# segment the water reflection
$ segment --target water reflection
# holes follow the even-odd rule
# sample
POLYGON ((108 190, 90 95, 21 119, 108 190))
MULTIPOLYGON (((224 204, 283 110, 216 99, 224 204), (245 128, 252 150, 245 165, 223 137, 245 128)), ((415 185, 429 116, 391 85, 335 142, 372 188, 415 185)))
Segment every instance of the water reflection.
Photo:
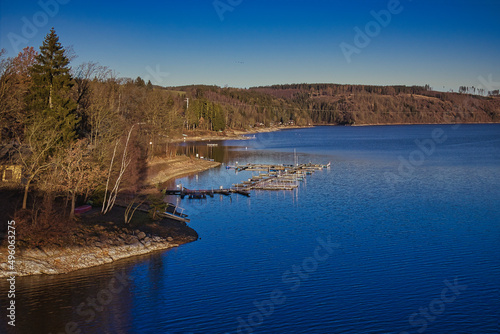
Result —
MULTIPOLYGON (((40 275, 29 277, 18 277, 16 281, 16 327, 7 324, 8 318, 0 317, 0 333, 130 333, 129 329, 134 327, 132 310, 136 302, 138 289, 143 291, 150 300, 160 299, 167 289, 164 285, 168 276, 167 256, 162 257, 161 252, 123 260, 97 267, 61 275, 40 275), (137 281, 141 281, 140 286, 135 285, 137 281)), ((0 283, 0 291, 7 291, 7 283, 3 279, 0 283)), ((2 299, 1 309, 6 309, 8 300, 2 299)))
POLYGON ((175 150, 178 155, 183 155, 197 157, 212 160, 223 163, 227 163, 230 159, 230 151, 234 149, 235 147, 224 146, 222 141, 214 142, 207 142, 204 141, 200 142, 185 142, 177 144, 175 150))
MULTIPOLYGON (((291 164, 293 164, 296 160, 300 163, 306 163, 310 162, 310 155, 306 152, 301 152, 293 153, 293 148, 281 151, 268 151, 261 141, 251 140, 240 140, 220 141, 204 142, 206 141, 184 142, 176 144, 174 150, 179 155, 184 155, 209 159, 225 164, 234 164, 238 161, 240 164, 251 163, 291 164)), ((325 156, 325 161, 319 161, 327 164, 329 158, 325 156)))

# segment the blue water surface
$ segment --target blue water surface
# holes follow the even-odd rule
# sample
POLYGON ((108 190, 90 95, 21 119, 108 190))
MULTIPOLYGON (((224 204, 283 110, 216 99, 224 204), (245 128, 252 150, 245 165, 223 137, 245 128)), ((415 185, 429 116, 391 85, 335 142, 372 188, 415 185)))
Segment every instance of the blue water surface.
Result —
POLYGON ((258 134, 255 139, 244 141, 226 141, 222 167, 175 181, 193 189, 228 187, 259 173, 229 171, 224 165, 252 163, 332 163, 332 167, 307 176, 296 191, 253 191, 250 198, 236 195, 197 200, 170 198, 186 209, 191 219, 190 225, 200 234, 200 240, 171 250, 65 275, 18 278, 18 322, 14 331, 2 318, 0 325, 8 333, 66 333, 70 328, 86 333, 421 333, 499 333, 500 299, 500 125, 412 125, 365 127, 319 127, 258 134), (91 317, 88 298, 97 298, 117 272, 127 276, 127 285, 91 317))

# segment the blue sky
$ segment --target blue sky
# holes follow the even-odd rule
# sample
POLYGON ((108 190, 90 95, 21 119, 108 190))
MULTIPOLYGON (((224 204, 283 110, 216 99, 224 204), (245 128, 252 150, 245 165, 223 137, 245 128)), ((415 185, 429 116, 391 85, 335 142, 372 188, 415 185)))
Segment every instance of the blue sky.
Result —
POLYGON ((89 61, 96 61, 116 71, 122 77, 142 77, 164 86, 199 84, 239 87, 287 83, 320 82, 386 85, 392 84, 421 85, 428 83, 436 90, 456 89, 461 85, 498 89, 500 78, 500 0, 455 1, 399 0, 381 1, 353 0, 349 1, 247 0, 118 1, 70 0, 11 1, 0 0, 0 47, 7 50, 9 56, 14 56, 24 45, 39 47, 53 25, 64 46, 72 45, 78 58, 73 61, 72 66, 89 61), (390 22, 377 23, 371 13, 390 13, 390 22), (357 50, 347 57, 341 47, 342 42, 357 50), (356 45, 356 26, 366 35, 365 39, 358 37, 356 45))

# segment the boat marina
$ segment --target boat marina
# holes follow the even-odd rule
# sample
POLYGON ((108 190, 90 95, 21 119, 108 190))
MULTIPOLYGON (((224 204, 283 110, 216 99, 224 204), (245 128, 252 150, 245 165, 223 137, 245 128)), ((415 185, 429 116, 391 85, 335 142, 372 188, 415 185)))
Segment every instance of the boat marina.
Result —
POLYGON ((226 169, 233 169, 237 172, 251 171, 252 172, 264 172, 253 176, 247 180, 237 184, 233 184, 231 188, 225 189, 224 188, 207 190, 195 190, 187 189, 181 186, 177 189, 167 189, 163 190, 163 195, 176 195, 182 198, 195 199, 205 199, 207 196, 212 197, 217 194, 228 196, 232 194, 237 194, 245 196, 250 196, 250 190, 263 190, 278 191, 285 190, 289 191, 298 188, 300 182, 305 180, 306 175, 311 175, 315 172, 325 169, 330 168, 331 162, 325 165, 308 163, 306 164, 287 165, 279 164, 251 164, 230 166, 226 166, 226 169))
POLYGON ((249 164, 231 167, 231 165, 225 168, 233 168, 238 171, 263 171, 265 172, 251 178, 241 183, 233 185, 233 188, 241 189, 246 191, 255 190, 293 190, 297 188, 300 181, 304 181, 306 175, 311 175, 315 172, 330 167, 331 163, 324 165, 308 163, 307 164, 285 165, 255 164, 249 164))

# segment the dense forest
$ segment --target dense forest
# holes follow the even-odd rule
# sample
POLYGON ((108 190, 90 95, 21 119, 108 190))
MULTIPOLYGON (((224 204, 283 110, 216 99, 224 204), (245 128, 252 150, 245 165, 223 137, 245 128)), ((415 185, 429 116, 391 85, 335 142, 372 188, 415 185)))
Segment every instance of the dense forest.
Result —
MULTIPOLYGON (((246 89, 222 88, 215 86, 191 86, 164 88, 168 90, 182 92, 199 103, 186 111, 186 129, 200 128, 200 120, 209 122, 204 124, 204 129, 216 130, 225 127, 246 129, 256 126, 270 126, 295 124, 300 126, 326 124, 347 125, 413 123, 421 123, 496 122, 500 121, 500 98, 498 90, 489 92, 487 96, 471 94, 476 88, 460 86, 460 93, 434 91, 428 86, 379 86, 324 84, 291 84, 246 89), (215 115, 208 118, 204 115, 215 115)), ((486 92, 477 90, 478 93, 486 92)))
MULTIPOLYGON (((0 165, 4 169, 10 166, 19 166, 18 186, 22 184, 23 198, 17 213, 18 219, 33 222, 39 228, 49 228, 35 223, 45 220, 72 219, 76 203, 99 195, 103 214, 114 205, 118 193, 124 189, 134 192, 140 186, 147 160, 154 156, 168 153, 168 144, 172 139, 201 131, 225 132, 235 129, 249 129, 257 127, 324 124, 352 125, 357 124, 486 122, 500 122, 500 98, 497 91, 486 92, 461 86, 458 93, 433 92, 429 86, 375 86, 328 84, 305 84, 281 85, 243 89, 198 85, 178 87, 159 87, 138 77, 134 79, 120 78, 109 68, 93 62, 70 66, 76 57, 69 49, 65 50, 53 28, 38 50, 29 46, 14 57, 7 57, 4 51, 0 52, 0 165), (52 204, 58 201, 64 203, 65 210, 55 212, 52 204)), ((16 178, 15 172, 3 175, 3 181, 16 178)))
POLYGON ((313 124, 383 124, 406 123, 425 123, 496 122, 500 121, 500 100, 498 90, 489 92, 487 97, 470 94, 477 92, 485 95, 485 90, 477 90, 473 87, 460 87, 461 93, 443 92, 435 92, 428 86, 378 86, 356 85, 320 84, 299 84, 295 85, 283 85, 253 88, 252 90, 268 94, 295 104, 298 110, 306 111, 313 124))

